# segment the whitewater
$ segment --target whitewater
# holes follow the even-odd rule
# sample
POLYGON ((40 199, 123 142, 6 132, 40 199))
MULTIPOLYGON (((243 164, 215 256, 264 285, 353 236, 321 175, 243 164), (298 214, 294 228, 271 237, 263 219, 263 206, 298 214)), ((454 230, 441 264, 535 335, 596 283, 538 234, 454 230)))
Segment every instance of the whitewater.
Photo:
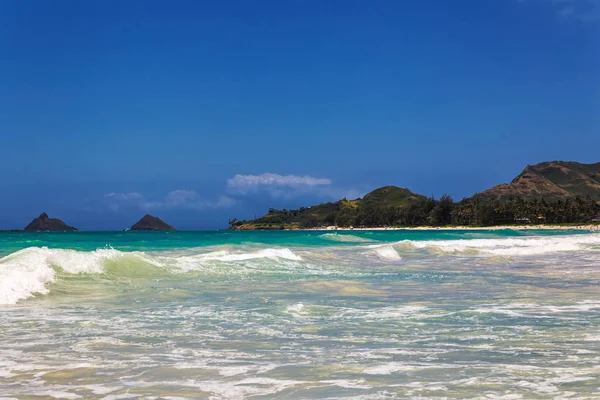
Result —
POLYGON ((564 398, 591 399, 600 398, 600 233, 585 231, 520 231, 516 230, 436 231, 269 232, 106 232, 44 233, 0 232, 0 399, 43 398, 72 399, 162 399, 329 398, 333 399, 422 398, 445 399, 464 398, 495 399, 564 398))

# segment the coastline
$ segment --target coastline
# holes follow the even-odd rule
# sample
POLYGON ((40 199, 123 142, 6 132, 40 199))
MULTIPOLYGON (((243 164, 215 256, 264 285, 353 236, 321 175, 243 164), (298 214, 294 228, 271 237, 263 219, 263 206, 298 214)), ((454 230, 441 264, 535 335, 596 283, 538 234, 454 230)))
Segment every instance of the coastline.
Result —
POLYGON ((475 231, 488 230, 565 230, 600 231, 600 224, 580 224, 578 225, 505 225, 480 227, 466 226, 452 226, 440 227, 430 226, 408 227, 388 227, 356 228, 348 227, 350 228, 331 226, 318 228, 300 229, 298 230, 311 231, 405 231, 435 230, 438 231, 456 231, 471 230, 475 231))

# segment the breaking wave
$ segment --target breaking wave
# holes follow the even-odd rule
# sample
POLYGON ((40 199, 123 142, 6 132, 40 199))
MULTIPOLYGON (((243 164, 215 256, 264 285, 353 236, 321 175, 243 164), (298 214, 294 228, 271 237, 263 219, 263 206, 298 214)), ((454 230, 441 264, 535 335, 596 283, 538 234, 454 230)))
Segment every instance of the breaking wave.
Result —
POLYGON ((246 253, 232 253, 225 251, 218 251, 193 255, 182 255, 150 254, 142 252, 124 252, 109 248, 86 252, 66 249, 50 249, 46 247, 30 247, 18 251, 0 259, 0 304, 15 304, 19 301, 33 296, 37 294, 48 294, 47 284, 57 281, 57 268, 68 274, 99 274, 123 272, 122 268, 127 268, 140 264, 151 267, 156 267, 175 272, 185 272, 196 270, 215 262, 228 263, 265 259, 275 261, 279 260, 300 261, 300 257, 287 248, 275 249, 270 248, 246 253))
MULTIPOLYGON (((451 258, 454 254, 463 256, 539 256, 547 254, 569 252, 600 252, 600 234, 581 234, 576 235, 482 239, 405 241, 373 245, 359 243, 349 246, 344 244, 317 247, 267 248, 229 245, 220 247, 187 249, 177 251, 127 252, 109 248, 86 251, 40 247, 25 248, 0 259, 0 304, 13 304, 38 294, 48 294, 49 285, 63 276, 77 274, 100 275, 113 279, 124 277, 146 278, 160 274, 174 274, 197 273, 210 278, 251 277, 257 274, 287 274, 304 276, 325 275, 349 276, 358 273, 377 273, 377 268, 365 269, 368 265, 384 263, 388 265, 402 264, 415 254, 426 255, 436 254, 451 258)), ((356 241, 350 235, 341 235, 356 241)))
POLYGON ((401 256, 398 253, 394 248, 395 247, 391 246, 387 245, 388 246, 382 246, 374 247, 374 250, 377 255, 383 259, 392 260, 401 260, 401 256))
MULTIPOLYGON (((489 254, 503 256, 518 256, 539 255, 551 253, 600 250, 600 234, 584 234, 580 235, 537 237, 528 237, 493 239, 445 240, 437 241, 404 241, 398 242, 393 246, 398 249, 407 248, 445 253, 472 253, 489 254)), ((373 245, 375 249, 386 248, 382 245, 373 245)))

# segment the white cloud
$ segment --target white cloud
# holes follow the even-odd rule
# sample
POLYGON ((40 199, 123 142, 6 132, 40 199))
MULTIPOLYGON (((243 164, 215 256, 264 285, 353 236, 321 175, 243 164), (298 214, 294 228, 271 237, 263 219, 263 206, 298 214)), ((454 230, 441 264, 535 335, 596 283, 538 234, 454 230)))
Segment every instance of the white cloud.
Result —
POLYGON ((307 175, 302 176, 294 175, 282 175, 270 173, 266 173, 259 175, 248 175, 238 174, 227 180, 227 191, 234 196, 241 196, 261 194, 266 194, 271 197, 278 200, 289 200, 303 196, 308 196, 324 200, 338 200, 344 197, 351 199, 360 197, 365 191, 351 188, 347 188, 335 186, 332 180, 327 178, 318 178, 307 175))
POLYGON ((307 175, 303 176, 291 175, 282 175, 270 173, 265 173, 260 175, 247 175, 237 174, 232 178, 228 179, 227 184, 228 190, 235 193, 244 194, 249 192, 253 192, 265 190, 271 193, 275 197, 280 197, 290 193, 290 188, 293 191, 307 191, 319 187, 331 185, 332 181, 326 178, 317 178, 307 175))
POLYGON ((116 193, 112 192, 104 195, 105 198, 108 198, 120 201, 124 201, 139 200, 143 198, 143 197, 140 193, 136 192, 122 193, 116 193))
POLYGON ((159 208, 163 207, 164 204, 160 202, 152 201, 144 201, 139 204, 140 208, 147 209, 152 209, 159 208))
POLYGON ((114 211, 118 211, 122 207, 142 206, 144 199, 143 195, 137 192, 119 193, 112 192, 104 195, 104 199, 109 202, 108 207, 114 211))
POLYGON ((109 193, 103 196, 109 202, 108 206, 111 210, 116 211, 123 207, 136 207, 144 209, 152 209, 163 208, 174 209, 178 208, 183 209, 192 209, 201 210, 206 209, 227 208, 232 206, 237 202, 229 196, 221 196, 215 201, 208 201, 201 199, 197 193, 191 190, 183 189, 179 189, 170 192, 161 200, 148 200, 141 194, 136 192, 122 193, 109 193))
POLYGON ((226 196, 221 196, 215 201, 209 201, 201 199, 197 193, 190 190, 180 189, 168 193, 165 200, 165 206, 173 208, 186 208, 199 210, 208 209, 227 208, 233 206, 236 202, 233 198, 226 196))

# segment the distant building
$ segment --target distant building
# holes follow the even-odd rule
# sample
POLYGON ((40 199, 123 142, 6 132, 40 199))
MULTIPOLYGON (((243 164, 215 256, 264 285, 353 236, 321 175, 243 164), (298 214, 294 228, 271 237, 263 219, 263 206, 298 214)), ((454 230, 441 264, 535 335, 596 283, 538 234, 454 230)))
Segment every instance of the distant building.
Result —
POLYGON ((594 217, 591 219, 591 222, 600 222, 600 215, 598 215, 594 217))
POLYGON ((515 217, 514 222, 519 223, 524 223, 529 224, 531 222, 529 218, 516 218, 515 217))

